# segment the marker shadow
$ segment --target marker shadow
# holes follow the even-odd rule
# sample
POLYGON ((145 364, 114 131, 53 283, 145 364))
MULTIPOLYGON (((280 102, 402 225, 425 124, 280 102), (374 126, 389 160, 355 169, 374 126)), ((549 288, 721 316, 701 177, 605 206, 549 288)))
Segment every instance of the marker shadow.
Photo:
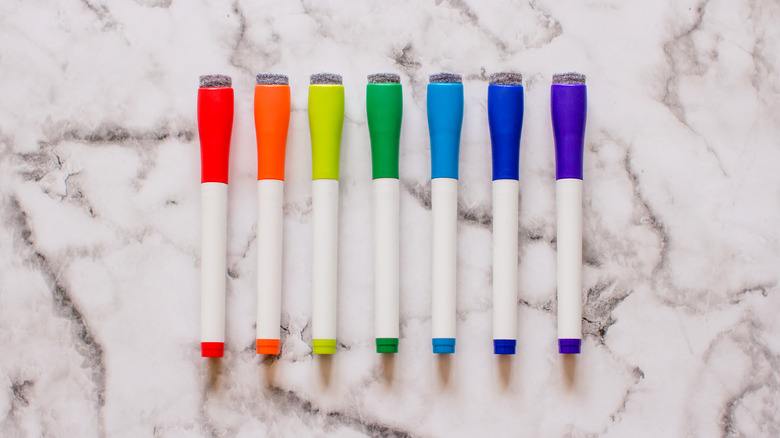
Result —
POLYGON ((277 369, 277 364, 279 361, 281 354, 277 355, 258 355, 260 360, 261 366, 265 371, 263 374, 263 378, 267 385, 275 386, 275 382, 277 369))
POLYGON ((333 354, 321 354, 319 355, 314 355, 315 359, 318 363, 320 381, 325 388, 331 387, 330 386, 332 376, 333 360, 333 354))
POLYGON ((496 362, 498 370, 499 384, 502 390, 508 390, 511 384, 512 380, 512 355, 500 354, 502 355, 497 355, 496 362))
POLYGON ((564 386, 568 389, 572 389, 576 384, 576 370, 577 356, 579 355, 573 354, 564 354, 562 360, 562 366, 563 378, 564 386))
POLYGON ((206 364, 207 372, 206 391, 209 392, 215 391, 219 386, 221 378, 221 372, 223 364, 222 358, 215 358, 207 358, 206 364))
POLYGON ((436 354, 437 358, 437 364, 439 379, 441 385, 446 387, 450 385, 449 384, 451 376, 452 358, 452 354, 436 354))
POLYGON ((384 353, 380 354, 381 358, 381 376, 383 381, 387 386, 391 386, 394 378, 394 372, 395 358, 396 354, 392 353, 384 353))

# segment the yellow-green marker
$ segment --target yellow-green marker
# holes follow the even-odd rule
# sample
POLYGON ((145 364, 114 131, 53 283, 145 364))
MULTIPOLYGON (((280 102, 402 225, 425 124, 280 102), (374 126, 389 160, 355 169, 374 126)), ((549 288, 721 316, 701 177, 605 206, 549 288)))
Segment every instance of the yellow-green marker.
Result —
POLYGON ((313 354, 331 354, 335 353, 337 324, 337 268, 338 246, 338 188, 340 144, 344 117, 344 91, 341 75, 325 73, 311 75, 310 80, 308 109, 312 149, 313 180, 312 185, 313 233, 312 293, 313 297, 312 332, 313 354))
POLYGON ((402 91, 399 74, 380 73, 368 76, 366 99, 367 118, 371 142, 374 212, 374 261, 375 267, 374 290, 376 348, 378 353, 397 353, 399 340, 399 191, 399 147, 402 116, 402 91))

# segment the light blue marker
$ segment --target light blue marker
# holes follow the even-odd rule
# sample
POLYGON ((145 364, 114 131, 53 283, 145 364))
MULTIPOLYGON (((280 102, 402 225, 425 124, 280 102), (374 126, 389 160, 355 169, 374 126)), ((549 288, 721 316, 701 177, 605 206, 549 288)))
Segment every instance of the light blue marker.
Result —
POLYGON ((432 334, 433 353, 454 353, 456 332, 456 276, 457 246, 457 192, 459 148, 464 103, 462 79, 460 75, 449 73, 431 74, 427 90, 427 112, 430 138, 432 171, 431 177, 432 203, 432 334))

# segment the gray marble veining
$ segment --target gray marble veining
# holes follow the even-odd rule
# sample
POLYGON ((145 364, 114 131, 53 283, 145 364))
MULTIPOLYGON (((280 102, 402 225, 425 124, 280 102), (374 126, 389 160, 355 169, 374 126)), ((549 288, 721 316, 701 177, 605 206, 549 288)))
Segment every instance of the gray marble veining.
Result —
POLYGON ((642 2, 483 2, 459 0, 377 2, 317 1, 250 1, 87 0, 59 2, 2 2, 0 10, 0 356, 0 436, 76 436, 338 436, 403 437, 474 436, 768 436, 780 436, 780 172, 780 4, 771 0, 725 0, 642 2), (199 75, 220 72, 232 76, 236 100, 230 176, 226 358, 215 362, 199 358, 199 155, 195 106, 199 75), (556 354, 554 154, 549 109, 551 74, 568 71, 587 73, 589 101, 584 175, 584 354, 571 361, 556 354), (401 154, 401 344, 394 359, 373 353, 370 153, 365 115, 365 76, 379 72, 398 72, 405 90, 401 154), (443 70, 464 75, 465 109, 460 162, 458 285, 458 354, 444 359, 430 354, 430 172, 424 96, 428 75, 443 70), (311 165, 306 96, 309 75, 322 70, 344 75, 346 111, 341 161, 339 346, 331 359, 311 355, 311 165), (286 163, 282 349, 280 357, 259 357, 254 353, 256 229, 255 158, 252 94, 257 72, 286 73, 292 89, 292 111, 286 163), (518 354, 510 358, 492 356, 490 151, 485 99, 490 73, 513 70, 523 74, 526 98, 520 169, 520 281, 518 354))

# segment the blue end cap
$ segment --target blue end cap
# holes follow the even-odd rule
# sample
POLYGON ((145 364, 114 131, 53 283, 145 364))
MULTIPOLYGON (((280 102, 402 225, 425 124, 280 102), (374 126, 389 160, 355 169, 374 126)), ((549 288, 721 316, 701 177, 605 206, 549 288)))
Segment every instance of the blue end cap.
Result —
POLYGON ((524 108, 524 96, 523 87, 519 85, 502 85, 494 84, 488 86, 488 114, 492 151, 493 180, 508 179, 519 180, 519 162, 520 142, 524 108))
POLYGON ((581 339, 558 339, 559 349, 559 354, 581 354, 581 339))
POLYGON ((433 338, 432 341, 433 349, 433 353, 438 354, 453 354, 455 351, 455 338, 433 338))
POLYGON ((463 93, 463 85, 459 83, 429 83, 427 90, 427 112, 431 149, 431 161, 432 169, 431 178, 458 178, 459 147, 463 115, 464 98, 463 93))
POLYGON ((494 354, 501 355, 516 354, 516 340, 502 339, 494 339, 493 343, 494 345, 494 354))
POLYGON ((556 179, 583 179, 583 162, 584 142, 587 102, 586 86, 582 84, 556 84, 551 86, 551 111, 556 153, 556 179))

